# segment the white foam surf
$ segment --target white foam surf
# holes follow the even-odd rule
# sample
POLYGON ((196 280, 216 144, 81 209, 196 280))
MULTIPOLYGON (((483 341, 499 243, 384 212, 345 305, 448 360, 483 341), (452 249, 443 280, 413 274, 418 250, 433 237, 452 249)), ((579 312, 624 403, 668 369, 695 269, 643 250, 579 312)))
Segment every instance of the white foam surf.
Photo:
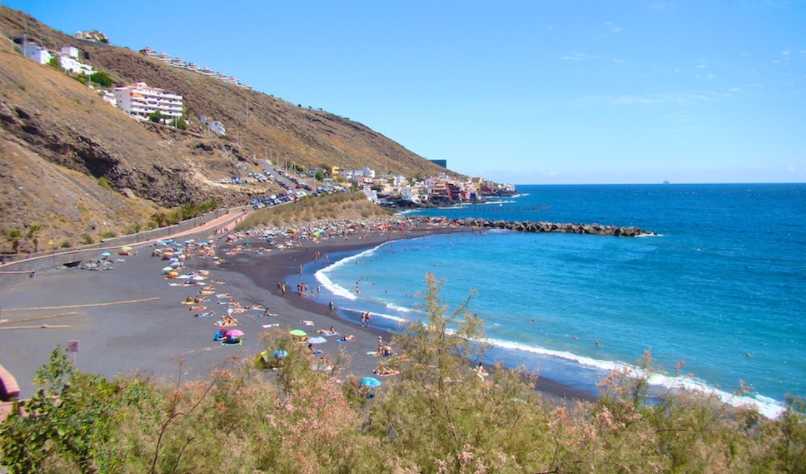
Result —
POLYGON ((377 250, 391 241, 389 241, 364 251, 337 261, 330 265, 315 272, 314 277, 326 290, 335 295, 353 301, 358 297, 351 291, 341 286, 334 282, 329 278, 328 274, 344 265, 366 257, 372 256, 377 250))
POLYGON ((637 377, 646 377, 650 385, 662 387, 675 391, 683 391, 696 392, 717 397, 721 401, 735 407, 748 407, 756 409, 759 413, 769 418, 776 418, 784 412, 785 408, 783 404, 768 397, 760 395, 751 396, 745 395, 737 395, 715 388, 696 378, 685 376, 673 376, 653 372, 647 373, 641 368, 621 362, 615 361, 601 360, 579 355, 566 351, 547 349, 542 347, 493 338, 483 338, 480 342, 505 349, 531 353, 570 361, 586 367, 608 372, 615 370, 621 370, 629 375, 637 377))
MULTIPOLYGON (((394 321, 401 324, 406 324, 410 322, 408 319, 393 315, 383 313, 373 312, 371 311, 369 312, 372 317, 378 317, 389 320, 394 321)), ((346 311, 357 313, 362 313, 365 311, 355 308, 342 308, 346 311)))

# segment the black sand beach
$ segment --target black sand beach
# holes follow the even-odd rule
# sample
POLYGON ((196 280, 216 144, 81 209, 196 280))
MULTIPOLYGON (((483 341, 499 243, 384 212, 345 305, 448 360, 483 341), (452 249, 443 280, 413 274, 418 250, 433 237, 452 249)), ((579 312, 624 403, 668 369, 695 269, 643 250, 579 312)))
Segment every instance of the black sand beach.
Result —
MULTIPOLYGON (((38 272, 35 278, 0 281, 0 362, 17 377, 25 398, 34 390, 33 376, 55 346, 80 341, 75 363, 81 370, 111 376, 136 373, 172 380, 181 372, 183 379, 203 377, 212 370, 250 360, 265 347, 261 337, 269 325, 285 331, 299 327, 314 336, 317 330, 334 327, 340 335, 355 335, 351 342, 339 343, 336 337, 327 337, 327 342, 317 346, 333 361, 342 350, 349 361, 342 375, 370 376, 380 361, 371 352, 375 351, 379 334, 387 339, 391 336, 377 329, 361 327, 332 314, 327 306, 296 294, 291 288, 284 297, 276 285, 320 254, 359 252, 387 241, 453 230, 441 230, 371 233, 313 243, 307 241, 301 248, 262 250, 247 245, 238 255, 224 256, 225 247, 217 252, 225 261, 220 267, 207 258, 193 257, 186 265, 186 270, 209 269, 209 279, 203 283, 215 286, 215 293, 228 293, 244 307, 261 305, 277 316, 265 317, 262 311, 250 310, 236 316, 245 335, 242 345, 224 345, 213 341, 214 321, 226 313, 227 306, 210 297, 205 306, 217 316, 199 319, 181 303, 186 297, 197 296, 201 285, 185 286, 178 280, 166 280, 159 272, 166 262, 150 255, 151 247, 141 248, 136 256, 122 257, 110 271, 88 271, 75 268, 38 272)), ((537 388, 553 399, 587 399, 591 396, 541 377, 537 388)))

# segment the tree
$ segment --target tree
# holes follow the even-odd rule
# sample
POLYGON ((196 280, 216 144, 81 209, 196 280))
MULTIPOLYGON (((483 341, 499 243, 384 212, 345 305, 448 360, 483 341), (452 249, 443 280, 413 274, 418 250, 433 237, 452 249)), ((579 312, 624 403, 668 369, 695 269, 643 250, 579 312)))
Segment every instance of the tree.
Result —
POLYGON ((324 172, 321 170, 317 170, 315 174, 315 179, 318 181, 323 181, 324 179, 324 172))
POLYGON ((163 121, 163 117, 161 113, 158 111, 157 111, 150 113, 148 116, 149 121, 156 123, 160 123, 163 121))
POLYGON ((49 61, 48 60, 48 65, 58 70, 61 70, 61 68, 58 57, 54 56, 53 55, 49 61))
POLYGON ((22 237, 22 233, 19 229, 15 228, 11 228, 6 231, 6 238, 10 241, 12 245, 12 249, 14 253, 18 253, 19 248, 19 244, 22 237))
POLYGON ((38 252, 39 246, 39 235, 43 227, 39 224, 33 223, 28 228, 26 237, 32 241, 34 248, 34 252, 38 252))

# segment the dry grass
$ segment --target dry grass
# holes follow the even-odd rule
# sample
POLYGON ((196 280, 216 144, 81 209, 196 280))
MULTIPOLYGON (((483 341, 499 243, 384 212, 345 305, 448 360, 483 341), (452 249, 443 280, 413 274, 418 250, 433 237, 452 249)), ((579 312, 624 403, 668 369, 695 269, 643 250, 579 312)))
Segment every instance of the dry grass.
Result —
POLYGON ((307 197, 295 202, 270 208, 261 209, 252 213, 245 221, 238 226, 237 230, 246 230, 261 226, 280 226, 292 224, 298 224, 327 219, 352 220, 364 219, 391 215, 390 211, 368 201, 361 192, 333 194, 319 197, 307 197))

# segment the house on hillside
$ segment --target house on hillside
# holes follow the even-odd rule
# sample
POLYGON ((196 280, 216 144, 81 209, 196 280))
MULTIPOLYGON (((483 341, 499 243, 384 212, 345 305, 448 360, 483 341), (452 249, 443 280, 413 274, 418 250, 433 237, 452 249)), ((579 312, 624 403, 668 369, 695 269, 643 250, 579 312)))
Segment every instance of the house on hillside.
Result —
POLYGON ((64 70, 74 74, 91 76, 95 72, 92 66, 81 62, 77 60, 78 54, 78 50, 70 45, 62 48, 59 54, 59 64, 64 70))
POLYGON ((40 64, 46 64, 50 62, 53 56, 47 49, 34 42, 29 41, 25 41, 22 47, 23 55, 27 58, 32 60, 40 64))
POLYGON ((114 88, 116 106, 137 120, 148 120, 150 115, 158 111, 162 117, 162 122, 166 123, 183 116, 183 96, 162 89, 148 86, 144 81, 126 86, 114 88))

